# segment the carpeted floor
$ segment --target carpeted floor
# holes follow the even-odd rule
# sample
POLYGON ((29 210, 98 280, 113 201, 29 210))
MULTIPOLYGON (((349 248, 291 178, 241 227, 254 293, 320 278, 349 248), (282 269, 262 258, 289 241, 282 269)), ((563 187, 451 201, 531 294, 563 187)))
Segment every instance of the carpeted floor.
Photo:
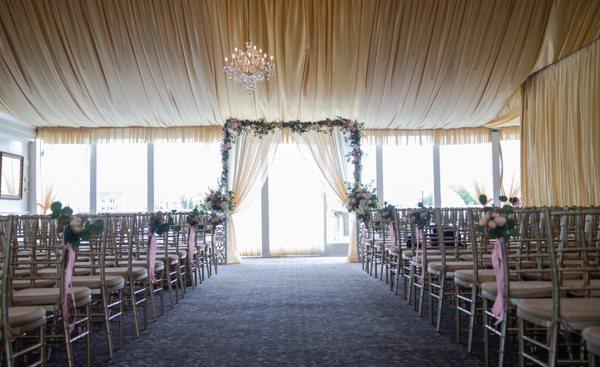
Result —
MULTIPOLYGON (((390 292, 386 284, 366 275, 357 264, 347 264, 344 258, 300 258, 245 259, 242 265, 220 266, 218 275, 206 281, 200 288, 188 293, 185 299, 142 333, 141 338, 133 338, 128 331, 125 350, 117 351, 113 360, 108 361, 103 332, 94 333, 95 365, 128 366, 455 366, 480 366, 481 361, 467 353, 465 347, 456 343, 449 332, 437 334, 427 321, 416 316, 415 312, 399 297, 390 292)), ((81 345, 76 346, 78 365, 84 361, 81 345)), ((55 365, 61 365, 62 359, 59 352, 52 359, 55 365)))

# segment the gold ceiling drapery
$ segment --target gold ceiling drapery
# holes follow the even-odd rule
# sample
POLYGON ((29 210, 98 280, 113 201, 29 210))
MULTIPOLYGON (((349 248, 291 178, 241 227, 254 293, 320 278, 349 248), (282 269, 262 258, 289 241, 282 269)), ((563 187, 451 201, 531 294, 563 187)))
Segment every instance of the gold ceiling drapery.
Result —
POLYGON ((222 0, 175 1, 111 0, 83 1, 51 0, 0 0, 0 111, 39 126, 94 127, 173 127, 222 124, 228 116, 251 119, 311 121, 342 116, 364 122, 369 129, 444 129, 482 126, 489 121, 513 120, 516 109, 508 103, 522 82, 533 72, 598 38, 600 27, 600 2, 585 0, 450 0, 446 1, 424 0, 373 1, 367 0, 222 0), (223 57, 249 39, 276 57, 276 77, 261 85, 255 95, 247 95, 223 74, 223 57))
MULTIPOLYGON (((470 144, 479 144, 492 142, 492 129, 485 127, 477 127, 475 128, 443 129, 399 130, 401 129, 366 129, 362 131, 363 137, 366 143, 374 145, 447 145, 470 144)), ((498 128, 500 140, 520 140, 520 126, 505 126, 507 127, 498 128)))
POLYGON ((579 205, 600 205, 600 123, 600 40, 533 76, 523 85, 523 107, 521 171, 521 183, 525 204, 538 206, 545 205, 558 205, 562 206, 579 205))

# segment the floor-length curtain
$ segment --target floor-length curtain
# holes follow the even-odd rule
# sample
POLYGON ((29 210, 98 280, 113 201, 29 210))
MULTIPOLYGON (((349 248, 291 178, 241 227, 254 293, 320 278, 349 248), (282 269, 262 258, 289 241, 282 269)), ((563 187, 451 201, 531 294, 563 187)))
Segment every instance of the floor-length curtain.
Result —
MULTIPOLYGON (((298 144, 301 151, 315 163, 323 181, 331 190, 341 202, 345 202, 347 197, 345 183, 351 180, 345 154, 345 145, 342 133, 339 128, 334 128, 331 134, 312 132, 293 135, 294 141, 298 144)), ((353 262, 357 262, 357 236, 355 232, 356 224, 356 219, 354 214, 350 214, 350 241, 348 253, 348 261, 353 262)))
POLYGON ((241 262, 238 246, 238 240, 235 227, 236 223, 236 215, 240 213, 249 203, 251 193, 263 184, 267 176, 269 163, 271 162, 275 154, 277 145, 280 139, 280 130, 259 138, 252 133, 242 133, 237 137, 237 141, 234 146, 234 152, 231 156, 229 179, 229 188, 234 191, 235 197, 235 209, 227 218, 227 263, 233 264, 241 262))
POLYGON ((522 190, 525 204, 538 206, 547 205, 600 205, 600 123, 600 40, 540 72, 527 81, 523 87, 523 101, 521 173, 522 190))

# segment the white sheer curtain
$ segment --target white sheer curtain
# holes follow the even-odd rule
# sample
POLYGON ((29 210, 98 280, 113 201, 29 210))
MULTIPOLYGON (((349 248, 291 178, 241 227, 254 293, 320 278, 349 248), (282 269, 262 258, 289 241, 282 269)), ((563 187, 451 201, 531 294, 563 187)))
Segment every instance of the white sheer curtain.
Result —
MULTIPOLYGON (((323 181, 331 190, 341 202, 345 202, 347 195, 345 183, 352 180, 349 170, 345 155, 345 144, 342 133, 339 128, 335 128, 331 134, 326 134, 314 132, 308 132, 304 134, 293 134, 293 138, 307 158, 311 159, 317 167, 323 181)), ((356 225, 356 220, 355 215, 350 214, 350 241, 348 253, 348 261, 353 262, 357 262, 357 237, 355 229, 356 225)))
POLYGON ((281 138, 281 134, 279 130, 260 138, 251 133, 243 133, 238 136, 230 158, 229 187, 235 194, 235 209, 227 218, 227 263, 232 264, 240 263, 241 260, 239 252, 238 243, 235 226, 236 220, 236 216, 246 208, 250 201, 251 197, 251 193, 263 184, 268 172, 268 167, 275 154, 277 146, 281 138))

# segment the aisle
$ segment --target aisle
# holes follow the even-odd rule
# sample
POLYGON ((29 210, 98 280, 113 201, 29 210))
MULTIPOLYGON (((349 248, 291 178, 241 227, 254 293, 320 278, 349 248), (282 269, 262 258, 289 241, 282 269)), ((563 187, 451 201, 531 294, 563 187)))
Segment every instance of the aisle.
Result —
POLYGON ((446 366, 473 366, 481 364, 447 336, 437 334, 383 284, 362 272, 359 265, 346 263, 344 258, 302 258, 246 259, 242 265, 220 267, 218 276, 207 281, 200 289, 190 293, 173 311, 169 311, 137 339, 129 339, 126 346, 128 352, 118 351, 111 365, 119 366, 276 366, 297 365, 446 366))

